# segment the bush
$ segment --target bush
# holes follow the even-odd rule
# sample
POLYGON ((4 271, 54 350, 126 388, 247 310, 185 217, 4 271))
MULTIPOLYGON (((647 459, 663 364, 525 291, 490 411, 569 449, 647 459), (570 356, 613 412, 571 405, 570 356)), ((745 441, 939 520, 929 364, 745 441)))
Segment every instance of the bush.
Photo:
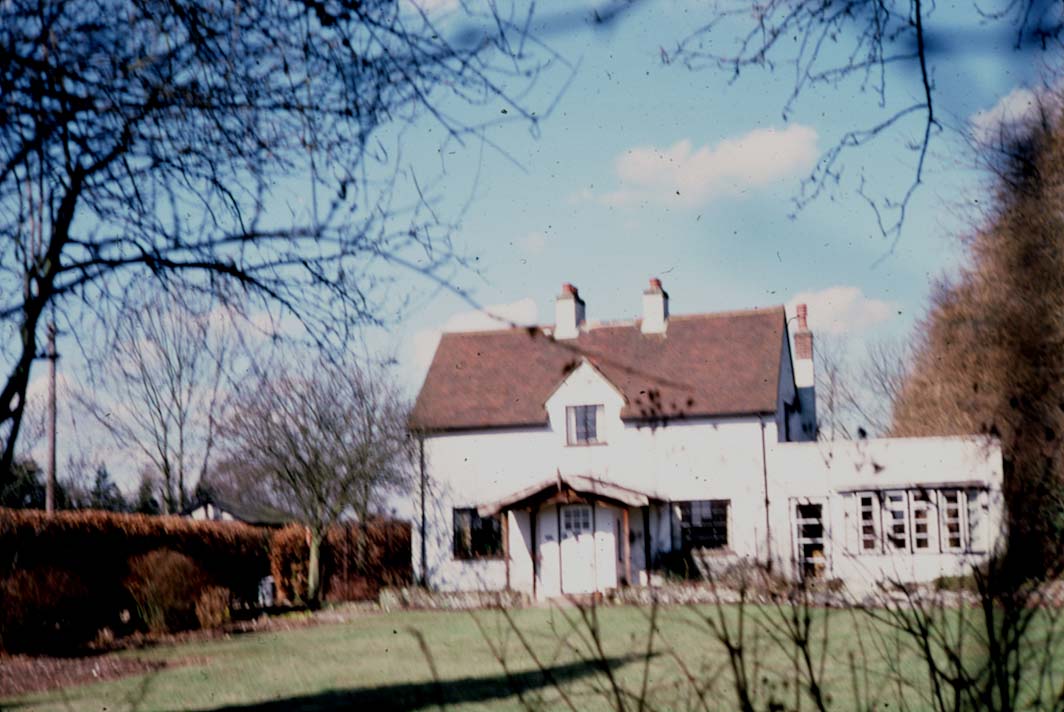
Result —
MULTIPOLYGON (((323 596, 325 600, 334 601, 375 599, 383 586, 406 586, 412 579, 410 527, 408 523, 391 520, 374 520, 364 526, 346 523, 332 527, 327 534, 321 548, 321 579, 324 583, 323 596)), ((270 546, 271 569, 279 601, 298 602, 305 600, 309 551, 306 529, 298 525, 290 525, 273 533, 270 546)))
POLYGON ((96 627, 79 614, 81 602, 87 592, 80 578, 68 571, 49 567, 33 570, 17 570, 0 582, 0 648, 9 652, 37 653, 44 652, 68 652, 96 634, 96 627))
MULTIPOLYGON (((260 580, 270 573, 269 546, 270 531, 233 522, 194 521, 175 517, 118 514, 92 511, 62 512, 50 516, 38 511, 0 509, 0 591, 6 592, 0 604, 0 626, 6 626, 9 632, 0 631, 0 645, 5 649, 20 636, 11 623, 22 616, 6 600, 16 596, 21 609, 46 611, 63 609, 61 602, 49 598, 51 591, 78 590, 77 605, 72 612, 27 614, 26 621, 61 619, 62 641, 52 635, 42 636, 41 652, 54 643, 66 646, 92 642, 98 630, 106 627, 120 635, 124 629, 120 613, 138 608, 124 583, 133 576, 130 562, 155 550, 166 549, 189 558, 209 583, 227 588, 235 601, 256 602, 260 580), (70 576, 69 585, 46 585, 40 582, 56 576, 70 576)), ((193 626, 198 592, 188 603, 193 626)))
POLYGON ((201 569, 189 557, 168 549, 160 549, 130 560, 130 574, 124 584, 135 602, 140 619, 151 633, 173 632, 195 628, 197 621, 197 603, 201 593, 206 586, 206 578, 201 569))
POLYGON ((196 617, 201 628, 207 629, 218 628, 229 622, 230 618, 230 591, 224 587, 216 586, 210 586, 202 590, 196 603, 195 609, 196 617))

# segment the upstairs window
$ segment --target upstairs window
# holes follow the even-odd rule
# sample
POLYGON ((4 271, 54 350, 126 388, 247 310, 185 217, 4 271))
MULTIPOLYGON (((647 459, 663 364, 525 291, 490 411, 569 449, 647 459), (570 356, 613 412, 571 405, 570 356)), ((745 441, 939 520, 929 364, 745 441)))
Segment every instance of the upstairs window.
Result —
POLYGON ((567 419, 567 441, 569 445, 583 445, 600 443, 598 435, 598 421, 603 409, 603 405, 580 405, 567 407, 566 411, 567 419))
POLYGON ((498 516, 490 517, 480 517, 475 508, 455 508, 453 512, 453 554, 455 559, 501 558, 503 552, 501 526, 501 521, 498 516))
POLYGON ((679 516, 682 547, 686 550, 694 548, 723 549, 727 547, 729 542, 728 531, 728 518, 729 500, 696 500, 676 503, 679 516))

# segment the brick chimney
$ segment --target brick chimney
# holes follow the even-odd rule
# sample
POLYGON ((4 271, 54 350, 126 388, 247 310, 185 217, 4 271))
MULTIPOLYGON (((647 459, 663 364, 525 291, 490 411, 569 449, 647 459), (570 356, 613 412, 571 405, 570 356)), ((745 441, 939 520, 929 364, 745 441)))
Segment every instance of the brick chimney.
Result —
POLYGON ((579 330, 585 319, 585 302, 581 299, 575 286, 569 283, 563 283, 561 294, 556 298, 555 309, 555 326, 553 335, 555 339, 569 339, 576 338, 579 334, 579 330))
POLYGON ((657 278, 650 278, 649 287, 643 292, 643 317, 640 330, 645 334, 664 334, 667 328, 668 316, 668 294, 663 290, 661 281, 657 278))
POLYGON ((793 434, 789 439, 804 440, 816 440, 818 431, 815 384, 813 341, 813 335, 808 326, 808 310, 806 304, 799 304, 796 309, 798 325, 794 335, 794 350, 793 367, 796 390, 798 411, 800 415, 801 432, 793 434))
POLYGON ((806 304, 797 304, 797 311, 798 327, 794 336, 795 351, 794 358, 794 371, 795 383, 798 388, 814 387, 813 336, 807 324, 808 310, 806 304))

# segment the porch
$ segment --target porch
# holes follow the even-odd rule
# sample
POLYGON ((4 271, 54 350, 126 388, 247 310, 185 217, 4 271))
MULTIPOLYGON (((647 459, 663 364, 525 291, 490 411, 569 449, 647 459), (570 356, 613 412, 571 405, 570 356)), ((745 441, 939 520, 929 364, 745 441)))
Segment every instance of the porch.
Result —
POLYGON ((652 558, 651 508, 663 502, 652 495, 586 476, 558 474, 554 477, 477 508, 481 517, 500 516, 507 589, 524 590, 539 599, 565 595, 593 594, 624 586, 649 583, 652 558))

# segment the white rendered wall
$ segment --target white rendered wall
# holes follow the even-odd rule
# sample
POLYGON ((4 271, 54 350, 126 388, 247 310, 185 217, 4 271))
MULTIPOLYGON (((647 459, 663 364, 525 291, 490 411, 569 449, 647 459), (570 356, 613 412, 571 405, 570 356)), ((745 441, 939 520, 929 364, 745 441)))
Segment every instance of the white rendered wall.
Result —
MULTIPOLYGON (((775 419, 750 417, 726 419, 675 420, 658 427, 627 425, 620 420, 621 396, 586 362, 570 375, 546 404, 550 421, 548 427, 476 431, 436 435, 425 439, 425 461, 429 484, 426 545, 428 584, 446 590, 481 587, 501 589, 506 583, 505 563, 500 560, 458 561, 452 558, 452 510, 456 507, 472 507, 497 500, 516 491, 562 474, 590 475, 669 500, 714 498, 731 499, 734 520, 744 525, 735 529, 734 548, 746 556, 763 555, 763 494, 762 429, 768 445, 777 439, 775 419), (566 441, 565 406, 603 403, 604 413, 598 428, 599 445, 568 446, 566 441)), ((529 555, 517 552, 531 534, 525 514, 518 520, 510 519, 511 587, 527 590, 531 580, 529 555)), ((652 551, 656 553, 670 549, 671 537, 667 508, 652 508, 652 551)), ((645 569, 641 510, 630 511, 630 529, 637 535, 631 547, 633 579, 638 580, 645 569)), ((556 541, 542 540, 549 532, 542 526, 536 528, 544 561, 553 556, 557 564, 556 541)), ((421 575, 419 520, 415 520, 413 550, 414 574, 421 575)), ((616 570, 601 576, 616 581, 616 570)), ((558 586, 544 578, 544 589, 558 586)), ((549 529, 557 539, 556 523, 549 529)), ((604 542, 608 533, 598 533, 604 542)), ((552 566, 544 562, 543 572, 552 566)))
MULTIPOLYGON (((665 500, 730 499, 730 547, 736 556, 772 561, 793 572, 793 498, 823 497, 829 537, 830 576, 844 579, 852 588, 883 577, 922 580, 964 572, 971 562, 986 557, 952 553, 854 554, 846 544, 845 533, 855 514, 847 511, 846 492, 867 489, 976 485, 990 489, 990 535, 1001 535, 1001 452, 983 439, 955 438, 889 439, 836 443, 778 443, 776 416, 678 420, 654 428, 621 422, 622 397, 586 362, 575 369, 547 402, 549 425, 542 427, 439 434, 424 439, 428 492, 426 518, 427 584, 445 590, 506 587, 506 568, 504 560, 455 561, 452 554, 452 509, 489 503, 557 475, 588 475, 638 490, 665 500), (604 410, 597 434, 604 444, 572 446, 566 444, 565 406, 603 404, 604 410), (766 524, 766 478, 769 502, 766 524)), ((515 589, 531 591, 530 527, 527 513, 514 512, 509 515, 510 585, 515 589)), ((541 596, 558 590, 557 513, 550 508, 541 510, 537 530, 541 596)), ((645 582, 642 511, 630 510, 632 582, 645 582)), ((671 548, 670 508, 651 507, 652 551, 654 555, 671 548)), ((601 516, 595 551, 603 552, 616 545, 612 512, 601 516)), ((420 520, 414 520, 414 574, 421 575, 420 520)), ((617 570, 602 569, 597 577, 603 589, 615 586, 617 570)))
POLYGON ((985 438, 903 438, 832 442, 778 444, 768 450, 769 486, 774 558, 778 563, 791 564, 793 548, 792 528, 793 499, 805 497, 826 497, 828 507, 824 510, 829 539, 830 576, 844 580, 850 588, 859 589, 881 580, 929 581, 941 576, 969 573, 971 565, 985 560, 994 548, 1003 545, 1003 511, 1001 454, 997 444, 985 438), (915 488, 964 488, 969 486, 988 490, 989 518, 987 525, 989 544, 985 551, 969 553, 858 551, 856 513, 851 494, 860 491, 908 490, 915 488))

